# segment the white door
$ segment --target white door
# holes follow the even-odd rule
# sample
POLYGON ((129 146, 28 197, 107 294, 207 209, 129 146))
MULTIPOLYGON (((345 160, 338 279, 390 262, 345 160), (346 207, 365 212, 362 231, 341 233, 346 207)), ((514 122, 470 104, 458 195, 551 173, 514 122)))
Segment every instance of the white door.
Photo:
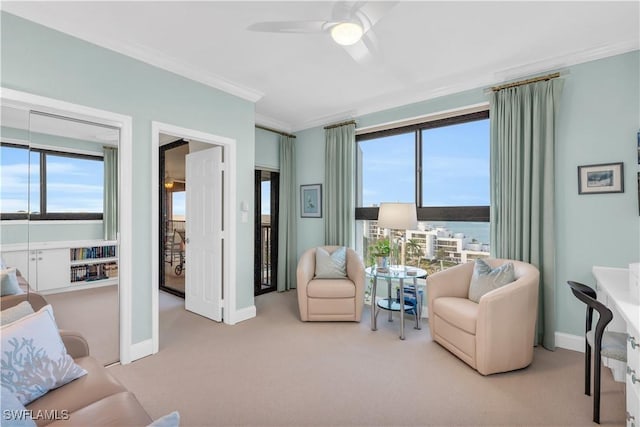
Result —
POLYGON ((222 292, 223 272, 222 268, 223 240, 222 228, 223 198, 222 186, 223 178, 222 147, 216 147, 201 151, 186 155, 186 215, 185 228, 186 232, 185 275, 185 309, 216 321, 222 321, 222 292))

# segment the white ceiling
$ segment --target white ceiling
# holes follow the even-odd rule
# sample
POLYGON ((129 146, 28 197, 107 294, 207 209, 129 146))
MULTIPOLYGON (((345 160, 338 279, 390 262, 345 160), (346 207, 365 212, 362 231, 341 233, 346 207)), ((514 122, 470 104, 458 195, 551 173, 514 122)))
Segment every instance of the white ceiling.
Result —
POLYGON ((355 61, 326 34, 289 34, 253 32, 246 29, 255 22, 297 20, 329 20, 334 2, 217 2, 87 2, 3 2, 1 7, 6 11, 123 53, 256 102, 256 123, 289 131, 299 130, 468 89, 486 86, 633 50, 640 49, 640 5, 638 1, 616 2, 564 2, 400 1, 373 28, 379 43, 379 52, 373 65, 364 65, 355 61))

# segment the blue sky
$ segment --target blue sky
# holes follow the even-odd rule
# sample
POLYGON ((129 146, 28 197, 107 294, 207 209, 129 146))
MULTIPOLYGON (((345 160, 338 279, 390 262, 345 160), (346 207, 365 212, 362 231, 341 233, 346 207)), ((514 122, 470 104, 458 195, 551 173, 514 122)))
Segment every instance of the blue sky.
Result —
POLYGON ((177 192, 170 193, 172 196, 172 200, 173 214, 184 217, 186 208, 186 201, 185 197, 186 193, 183 191, 177 192))
MULTIPOLYGON (((103 165, 101 161, 48 155, 47 166, 47 212, 103 212, 103 165)), ((37 152, 29 152, 25 149, 2 146, 0 150, 0 210, 4 213, 13 213, 27 210, 29 191, 32 212, 39 212, 39 160, 41 155, 37 152), (31 184, 29 184, 29 175, 31 175, 31 184)))
MULTIPOLYGON (((423 205, 428 206, 440 206, 489 205, 489 119, 422 131, 423 147, 423 205)), ((415 202, 415 172, 415 132, 403 134, 372 140, 361 141, 359 145, 363 156, 362 191, 362 207, 377 205, 381 202, 415 202)))

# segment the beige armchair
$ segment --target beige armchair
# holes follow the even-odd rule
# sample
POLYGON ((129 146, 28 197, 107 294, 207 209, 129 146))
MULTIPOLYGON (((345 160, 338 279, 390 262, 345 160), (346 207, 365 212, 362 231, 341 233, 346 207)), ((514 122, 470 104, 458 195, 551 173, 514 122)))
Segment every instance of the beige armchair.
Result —
MULTIPOLYGON (((430 330, 434 340, 483 375, 514 370, 526 367, 532 362, 535 329, 538 305, 539 270, 526 262, 513 261, 516 280, 508 284, 484 294, 477 303, 467 299, 475 262, 459 265, 432 275, 427 278, 427 287, 430 330)), ((488 264, 493 268, 510 261, 505 259, 487 259, 488 264)))
MULTIPOLYGON (((297 271, 297 292, 301 321, 360 321, 364 303, 364 291, 365 275, 363 263, 356 252, 348 247, 346 253, 346 267, 347 277, 343 279, 315 279, 316 262, 315 257, 316 247, 306 251, 299 260, 297 271)), ((339 246, 323 246, 330 253, 336 250, 339 246)))

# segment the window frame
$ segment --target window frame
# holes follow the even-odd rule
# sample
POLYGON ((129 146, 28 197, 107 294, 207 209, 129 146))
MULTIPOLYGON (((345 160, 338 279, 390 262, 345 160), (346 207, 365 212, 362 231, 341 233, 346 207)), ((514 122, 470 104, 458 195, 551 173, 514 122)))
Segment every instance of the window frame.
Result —
MULTIPOLYGON (((0 212, 0 220, 32 220, 36 221, 53 220, 103 220, 103 213, 55 212, 46 212, 47 192, 47 186, 46 161, 47 155, 79 159, 94 160, 102 161, 104 171, 104 160, 103 156, 77 153, 66 151, 62 151, 38 147, 30 147, 26 145, 1 141, 0 147, 9 147, 23 149, 29 153, 33 151, 40 153, 39 170, 40 199, 39 200, 40 212, 36 214, 28 212, 22 213, 8 213, 0 212)), ((27 206, 28 211, 31 206, 27 206)))
MULTIPOLYGON (((356 144, 364 141, 413 132, 415 136, 415 162, 414 166, 415 172, 415 191, 414 200, 416 204, 418 221, 448 221, 471 222, 490 222, 490 206, 456 206, 426 207, 422 205, 422 130, 448 126, 482 120, 489 119, 489 108, 480 111, 429 121, 356 135, 356 144)), ((355 220, 377 220, 379 208, 375 207, 355 207, 355 220)), ((357 160, 357 164, 362 163, 357 160)))

